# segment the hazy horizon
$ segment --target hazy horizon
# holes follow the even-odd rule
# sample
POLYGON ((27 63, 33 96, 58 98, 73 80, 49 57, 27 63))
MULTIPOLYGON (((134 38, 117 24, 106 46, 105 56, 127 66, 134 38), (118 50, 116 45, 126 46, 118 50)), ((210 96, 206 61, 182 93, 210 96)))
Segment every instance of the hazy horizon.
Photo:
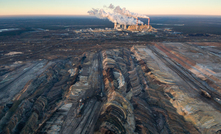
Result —
POLYGON ((93 8, 97 9, 98 8, 104 8, 104 6, 108 6, 110 4, 124 8, 124 7, 132 12, 148 15, 196 15, 217 16, 221 16, 221 0, 210 0, 212 1, 204 0, 194 0, 196 1, 186 0, 178 1, 174 0, 162 1, 164 0, 148 1, 143 0, 137 1, 120 1, 114 0, 110 1, 106 0, 100 1, 102 0, 93 0, 95 1, 85 0, 84 2, 80 1, 70 0, 62 0, 64 1, 55 0, 52 2, 49 0, 37 0, 39 1, 21 0, 20 1, 14 0, 6 1, 0 0, 0 16, 28 16, 57 15, 55 16, 62 15, 68 16, 79 15, 88 15, 87 11, 91 10, 93 8))
MULTIPOLYGON (((24 17, 84 17, 97 18, 96 16, 86 15, 2 15, 4 16, 0 16, 0 18, 11 18, 16 17, 14 18, 19 17, 17 18, 24 17)), ((151 15, 147 15, 151 17, 156 17, 154 16, 159 17, 221 17, 221 15, 184 15, 180 14, 182 15, 176 14, 171 14, 165 15, 157 14, 153 14, 151 15)))

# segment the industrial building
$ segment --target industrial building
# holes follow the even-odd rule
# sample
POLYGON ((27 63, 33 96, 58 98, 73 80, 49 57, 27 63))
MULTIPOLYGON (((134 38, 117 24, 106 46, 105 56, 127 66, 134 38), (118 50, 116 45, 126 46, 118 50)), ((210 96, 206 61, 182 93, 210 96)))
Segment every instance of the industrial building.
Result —
POLYGON ((150 23, 150 18, 148 18, 148 25, 144 24, 146 25, 140 24, 142 25, 138 25, 138 18, 136 18, 137 22, 136 21, 136 25, 128 25, 128 28, 127 25, 123 24, 117 24, 115 21, 114 25, 114 29, 119 30, 117 31, 125 30, 134 31, 138 31, 147 30, 152 28, 153 27, 149 25, 150 23))
POLYGON ((146 25, 134 25, 128 26, 127 30, 132 31, 139 31, 152 29, 152 26, 149 25, 149 26, 145 24, 146 25))

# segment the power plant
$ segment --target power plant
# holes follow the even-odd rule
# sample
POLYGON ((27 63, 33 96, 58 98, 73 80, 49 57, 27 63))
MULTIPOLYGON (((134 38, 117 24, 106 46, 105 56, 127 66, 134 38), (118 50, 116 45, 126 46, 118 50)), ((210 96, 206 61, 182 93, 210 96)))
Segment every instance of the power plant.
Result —
POLYGON ((117 30, 125 30, 136 31, 147 30, 153 27, 150 26, 150 18, 148 16, 141 14, 131 12, 125 8, 121 8, 118 6, 115 8, 111 3, 110 6, 106 8, 108 8, 113 10, 113 13, 107 12, 104 11, 104 9, 100 9, 100 10, 92 8, 92 10, 88 11, 89 15, 93 15, 97 17, 98 18, 103 19, 107 18, 108 19, 112 22, 114 23, 114 29, 117 30), (141 21, 137 19, 139 18, 143 18, 148 19, 148 25, 142 25, 145 24, 141 21), (128 29, 127 27, 128 25, 128 29))
POLYGON ((123 29, 123 30, 136 31, 134 30, 140 31, 146 29, 150 29, 150 24, 149 26, 150 22, 150 18, 148 18, 148 25, 144 24, 146 25, 140 24, 142 25, 138 25, 138 18, 136 18, 137 22, 136 20, 136 25, 128 25, 128 28, 126 24, 118 24, 116 21, 114 24, 114 29, 118 30, 123 29))

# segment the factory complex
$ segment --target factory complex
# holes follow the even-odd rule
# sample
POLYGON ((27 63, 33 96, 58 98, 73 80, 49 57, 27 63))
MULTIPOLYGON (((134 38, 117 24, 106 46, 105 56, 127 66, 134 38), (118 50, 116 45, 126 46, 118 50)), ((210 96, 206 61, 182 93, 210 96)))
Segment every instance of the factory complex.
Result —
POLYGON ((112 10, 112 12, 107 12, 103 9, 96 9, 92 8, 92 10, 88 11, 89 15, 95 16, 100 19, 107 19, 112 22, 114 23, 114 29, 119 31, 123 30, 134 31, 141 31, 145 30, 146 31, 152 28, 150 25, 150 19, 148 16, 141 14, 131 12, 125 8, 121 8, 118 6, 116 7, 111 4, 110 5, 109 7, 105 7, 112 10), (147 25, 145 24, 144 26, 144 22, 141 21, 137 18, 141 18, 148 19, 148 23, 147 25))

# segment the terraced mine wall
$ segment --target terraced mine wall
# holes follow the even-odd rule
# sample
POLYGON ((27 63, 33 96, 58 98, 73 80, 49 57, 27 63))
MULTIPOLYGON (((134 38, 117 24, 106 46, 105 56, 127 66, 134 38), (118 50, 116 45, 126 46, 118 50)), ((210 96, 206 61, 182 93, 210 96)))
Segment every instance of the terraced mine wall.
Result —
POLYGON ((74 57, 63 60, 48 61, 44 60, 15 65, 2 69, 0 92, 0 132, 3 134, 10 134, 19 133, 23 134, 46 133, 60 133, 88 134, 92 133, 99 134, 118 134, 175 133, 190 133, 194 134, 201 133, 221 133, 221 115, 220 90, 221 80, 219 67, 213 65, 220 66, 220 57, 189 42, 190 43, 154 43, 141 46, 134 46, 130 49, 125 48, 109 49, 96 52, 86 52, 78 57, 74 57), (198 55, 205 56, 203 62, 198 55))

